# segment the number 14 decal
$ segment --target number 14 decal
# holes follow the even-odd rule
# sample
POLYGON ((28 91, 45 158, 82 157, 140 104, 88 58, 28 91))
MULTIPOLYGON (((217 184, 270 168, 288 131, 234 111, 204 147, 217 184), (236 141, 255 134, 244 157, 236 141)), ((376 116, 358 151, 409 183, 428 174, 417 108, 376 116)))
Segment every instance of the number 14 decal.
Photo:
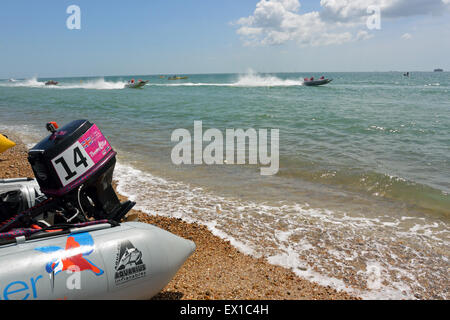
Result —
POLYGON ((82 175, 91 168, 94 164, 92 160, 84 149, 79 142, 77 142, 66 150, 52 161, 61 183, 65 186, 73 181, 82 175))
MULTIPOLYGON (((83 164, 86 169, 88 166, 87 159, 83 156, 78 146, 73 150, 74 164, 77 168, 83 164), (79 158, 80 160, 77 159, 79 158)), ((78 174, 76 173, 78 172, 71 171, 71 170, 66 161, 63 157, 61 157, 55 160, 55 164, 56 164, 60 163, 63 167, 67 174, 67 175, 64 180, 69 180, 78 174)))

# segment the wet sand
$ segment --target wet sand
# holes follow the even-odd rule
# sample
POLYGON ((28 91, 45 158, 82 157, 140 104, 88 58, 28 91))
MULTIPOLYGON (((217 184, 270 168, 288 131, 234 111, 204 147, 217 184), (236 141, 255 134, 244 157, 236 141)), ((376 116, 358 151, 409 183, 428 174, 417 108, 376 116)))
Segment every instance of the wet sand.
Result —
MULTIPOLYGON (((241 299, 246 300, 264 299, 279 300, 326 300, 337 299, 341 300, 358 299, 344 292, 339 292, 330 287, 325 287, 300 278, 291 271, 282 267, 269 264, 264 258, 257 259, 240 252, 227 241, 221 239, 214 235, 204 226, 194 223, 187 223, 179 219, 148 215, 138 211, 133 210, 128 214, 127 219, 152 224, 196 243, 197 248, 194 254, 190 257, 172 280, 154 299, 159 300, 187 299, 202 300, 218 299, 233 300, 241 299)), ((17 143, 17 146, 0 155, 0 178, 33 177, 33 173, 27 161, 27 149, 14 134, 7 132, 8 136, 17 143)), ((121 196, 121 200, 126 199, 121 196)))

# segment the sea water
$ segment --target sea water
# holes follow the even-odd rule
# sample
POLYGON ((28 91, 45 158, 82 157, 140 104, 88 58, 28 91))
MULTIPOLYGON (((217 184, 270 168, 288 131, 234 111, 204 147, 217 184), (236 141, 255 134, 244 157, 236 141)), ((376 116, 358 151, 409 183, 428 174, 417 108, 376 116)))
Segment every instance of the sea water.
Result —
POLYGON ((45 86, 46 79, 25 79, 14 82, 0 81, 0 130, 15 130, 29 145, 45 137, 45 122, 56 121, 61 125, 76 119, 86 119, 96 123, 119 154, 115 175, 119 192, 138 202, 136 207, 147 213, 179 218, 204 224, 215 234, 229 241, 241 251, 289 268, 302 277, 367 298, 449 298, 450 149, 450 73, 412 72, 409 78, 398 72, 375 73, 325 73, 334 82, 322 87, 302 86, 304 77, 321 77, 319 73, 261 74, 250 72, 246 74, 189 75, 187 80, 169 81, 159 75, 52 79, 60 82, 59 86, 45 86), (223 131, 234 128, 279 129, 280 169, 275 176, 260 176, 260 165, 174 165, 171 161, 171 152, 176 143, 170 141, 173 130, 183 128, 193 131, 194 121, 202 121, 204 129, 215 128, 223 131), (151 80, 142 90, 126 89, 125 85, 130 78, 151 80))

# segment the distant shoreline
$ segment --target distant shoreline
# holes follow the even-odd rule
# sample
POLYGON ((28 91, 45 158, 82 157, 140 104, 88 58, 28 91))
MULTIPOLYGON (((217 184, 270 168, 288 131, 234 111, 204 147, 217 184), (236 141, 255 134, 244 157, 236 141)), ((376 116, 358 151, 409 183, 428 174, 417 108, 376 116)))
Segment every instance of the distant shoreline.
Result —
MULTIPOLYGON (((82 78, 88 78, 111 77, 135 77, 158 76, 187 75, 191 76, 202 75, 223 75, 246 74, 245 70, 244 72, 225 72, 203 73, 184 73, 180 72, 176 73, 163 73, 141 74, 115 75, 86 75, 64 76, 39 76, 35 75, 26 77, 21 77, 17 78, 13 77, 0 78, 0 81, 7 81, 12 78, 18 80, 24 80, 36 77, 36 78, 41 79, 59 79, 82 78)), ((435 71, 431 70, 413 71, 415 70, 395 71, 389 70, 391 71, 291 71, 287 72, 279 71, 272 72, 260 71, 254 73, 261 74, 293 74, 306 73, 304 74, 333 73, 402 73, 409 72, 410 74, 415 73, 435 73, 435 71)), ((438 73, 446 73, 450 72, 445 70, 438 73)))

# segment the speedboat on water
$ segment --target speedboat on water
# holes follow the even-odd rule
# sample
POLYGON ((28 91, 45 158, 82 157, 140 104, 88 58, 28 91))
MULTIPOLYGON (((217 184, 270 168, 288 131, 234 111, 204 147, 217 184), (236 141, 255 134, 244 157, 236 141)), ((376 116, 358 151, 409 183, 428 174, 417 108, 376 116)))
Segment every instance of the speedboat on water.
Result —
POLYGON ((324 85, 329 83, 334 80, 333 79, 329 79, 321 78, 318 80, 314 80, 314 78, 310 78, 310 79, 305 78, 303 84, 306 86, 319 86, 324 85))
POLYGON ((57 85, 58 85, 59 82, 58 82, 51 80, 49 82, 48 80, 45 84, 46 86, 57 85))
POLYGON ((0 180, 0 300, 72 299, 149 299, 164 288, 195 249, 194 243, 152 225, 135 222, 122 222, 123 218, 136 203, 130 201, 120 202, 112 186, 112 178, 116 160, 116 153, 96 125, 86 120, 76 120, 59 129, 56 123, 47 123, 47 129, 52 133, 28 151, 28 158, 36 179, 24 178, 0 180))
POLYGON ((132 79, 132 80, 128 82, 125 86, 127 88, 141 88, 145 86, 149 81, 150 80, 145 81, 141 80, 138 80, 137 82, 132 79))
POLYGON ((173 77, 168 77, 168 80, 181 80, 188 79, 188 77, 186 76, 181 77, 177 76, 171 76, 173 77))

